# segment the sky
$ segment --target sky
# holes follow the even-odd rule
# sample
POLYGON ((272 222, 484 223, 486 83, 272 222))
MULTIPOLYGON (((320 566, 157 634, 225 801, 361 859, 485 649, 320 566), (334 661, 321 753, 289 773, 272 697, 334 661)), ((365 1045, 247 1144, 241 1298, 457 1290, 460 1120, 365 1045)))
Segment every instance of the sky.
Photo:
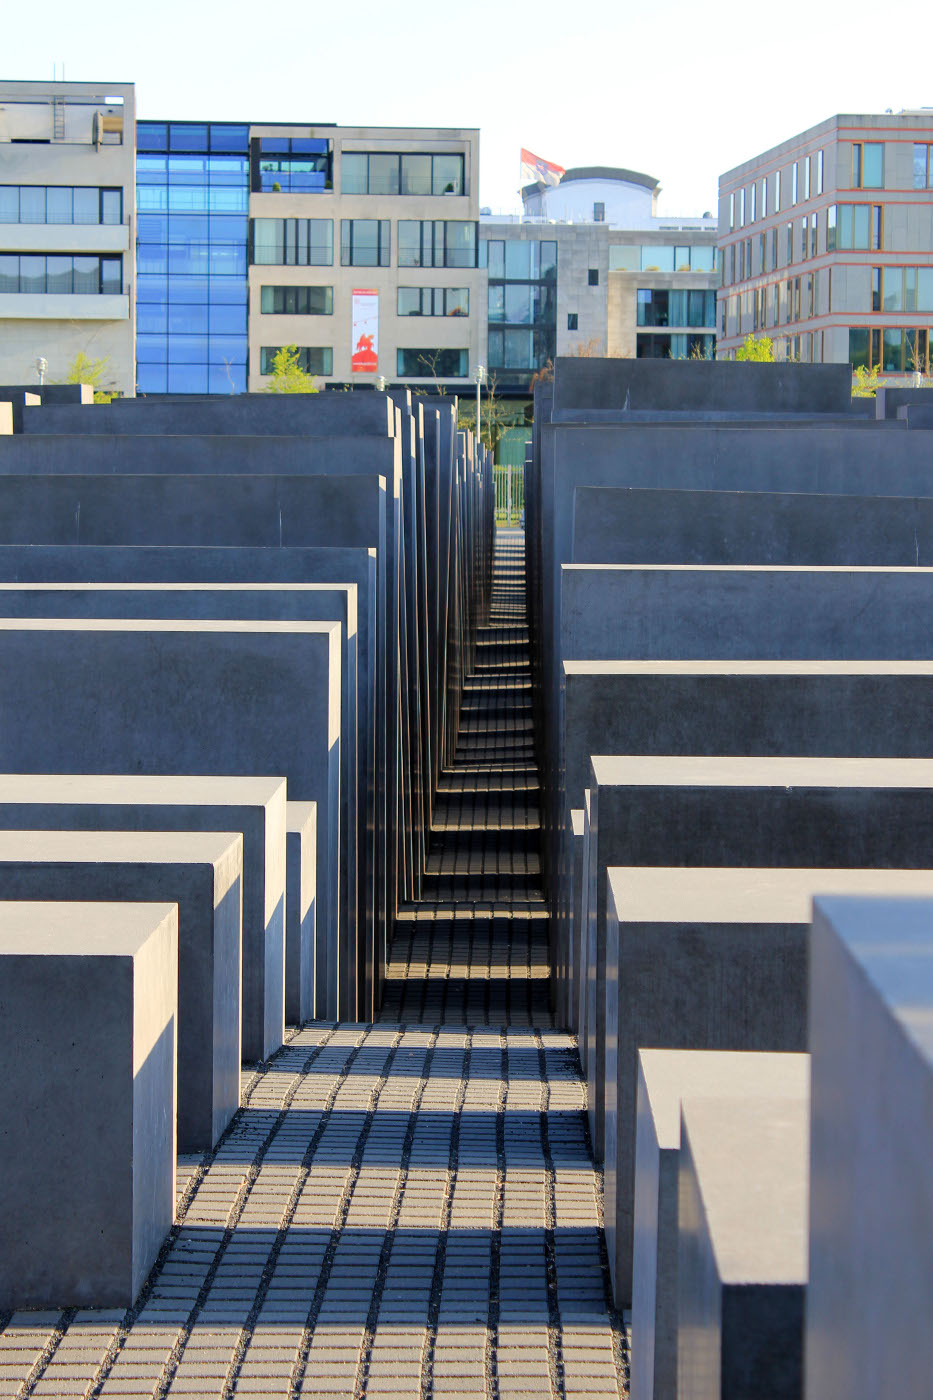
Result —
POLYGON ((72 0, 45 0, 40 15, 10 0, 0 39, 0 79, 48 80, 55 74, 70 81, 135 82, 139 118, 328 122, 344 125, 480 127, 481 135, 480 203, 496 213, 519 212, 519 160, 522 147, 566 168, 583 165, 623 166, 660 179, 659 214, 670 216, 715 212, 719 174, 837 112, 867 113, 933 106, 933 10, 926 4, 851 0, 843 7, 816 0, 804 9, 738 0, 670 0, 610 5, 588 0, 538 0, 521 6, 506 0, 473 0, 459 5, 274 4, 229 0, 213 7, 194 0, 133 1, 98 22, 72 0))

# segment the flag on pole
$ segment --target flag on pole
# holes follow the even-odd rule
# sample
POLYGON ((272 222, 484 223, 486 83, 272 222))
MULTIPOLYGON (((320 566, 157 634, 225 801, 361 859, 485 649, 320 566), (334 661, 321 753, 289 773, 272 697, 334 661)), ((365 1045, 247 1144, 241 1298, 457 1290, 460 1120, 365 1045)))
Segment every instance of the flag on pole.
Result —
POLYGON ((564 168, 538 157, 523 147, 521 153, 521 170, 520 179, 522 185, 540 181, 546 185, 555 186, 559 184, 562 176, 565 172, 564 168))

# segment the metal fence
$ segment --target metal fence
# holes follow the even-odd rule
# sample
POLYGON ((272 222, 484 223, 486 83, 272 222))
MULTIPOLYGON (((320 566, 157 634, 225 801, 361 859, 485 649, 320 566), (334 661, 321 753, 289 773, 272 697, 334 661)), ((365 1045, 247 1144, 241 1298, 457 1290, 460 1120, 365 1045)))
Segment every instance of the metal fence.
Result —
POLYGON ((524 471, 522 467, 510 464, 494 466, 495 492, 495 518, 497 524, 518 525, 522 523, 524 510, 524 471))

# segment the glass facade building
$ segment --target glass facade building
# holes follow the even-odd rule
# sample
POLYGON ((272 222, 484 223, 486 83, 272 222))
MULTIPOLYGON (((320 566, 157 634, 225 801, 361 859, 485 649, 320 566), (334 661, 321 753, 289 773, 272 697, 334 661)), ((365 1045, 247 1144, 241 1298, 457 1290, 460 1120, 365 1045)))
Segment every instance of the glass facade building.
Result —
POLYGON ((137 391, 141 394, 195 394, 245 392, 247 386, 248 316, 247 250, 250 155, 249 126, 229 123, 141 122, 137 124, 137 391))

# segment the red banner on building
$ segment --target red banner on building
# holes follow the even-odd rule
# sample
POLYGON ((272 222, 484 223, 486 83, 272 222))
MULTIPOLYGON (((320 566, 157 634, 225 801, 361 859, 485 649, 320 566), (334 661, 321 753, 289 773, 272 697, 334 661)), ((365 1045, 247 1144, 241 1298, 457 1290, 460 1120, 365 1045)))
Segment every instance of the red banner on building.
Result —
POLYGON ((544 184, 554 186, 558 185, 565 171, 563 167, 547 161, 522 148, 521 153, 521 173, 520 180, 523 185, 540 181, 544 184))
POLYGON ((352 289, 352 337, 351 368, 353 373, 364 373, 375 374, 378 370, 378 291, 374 289, 352 289))

